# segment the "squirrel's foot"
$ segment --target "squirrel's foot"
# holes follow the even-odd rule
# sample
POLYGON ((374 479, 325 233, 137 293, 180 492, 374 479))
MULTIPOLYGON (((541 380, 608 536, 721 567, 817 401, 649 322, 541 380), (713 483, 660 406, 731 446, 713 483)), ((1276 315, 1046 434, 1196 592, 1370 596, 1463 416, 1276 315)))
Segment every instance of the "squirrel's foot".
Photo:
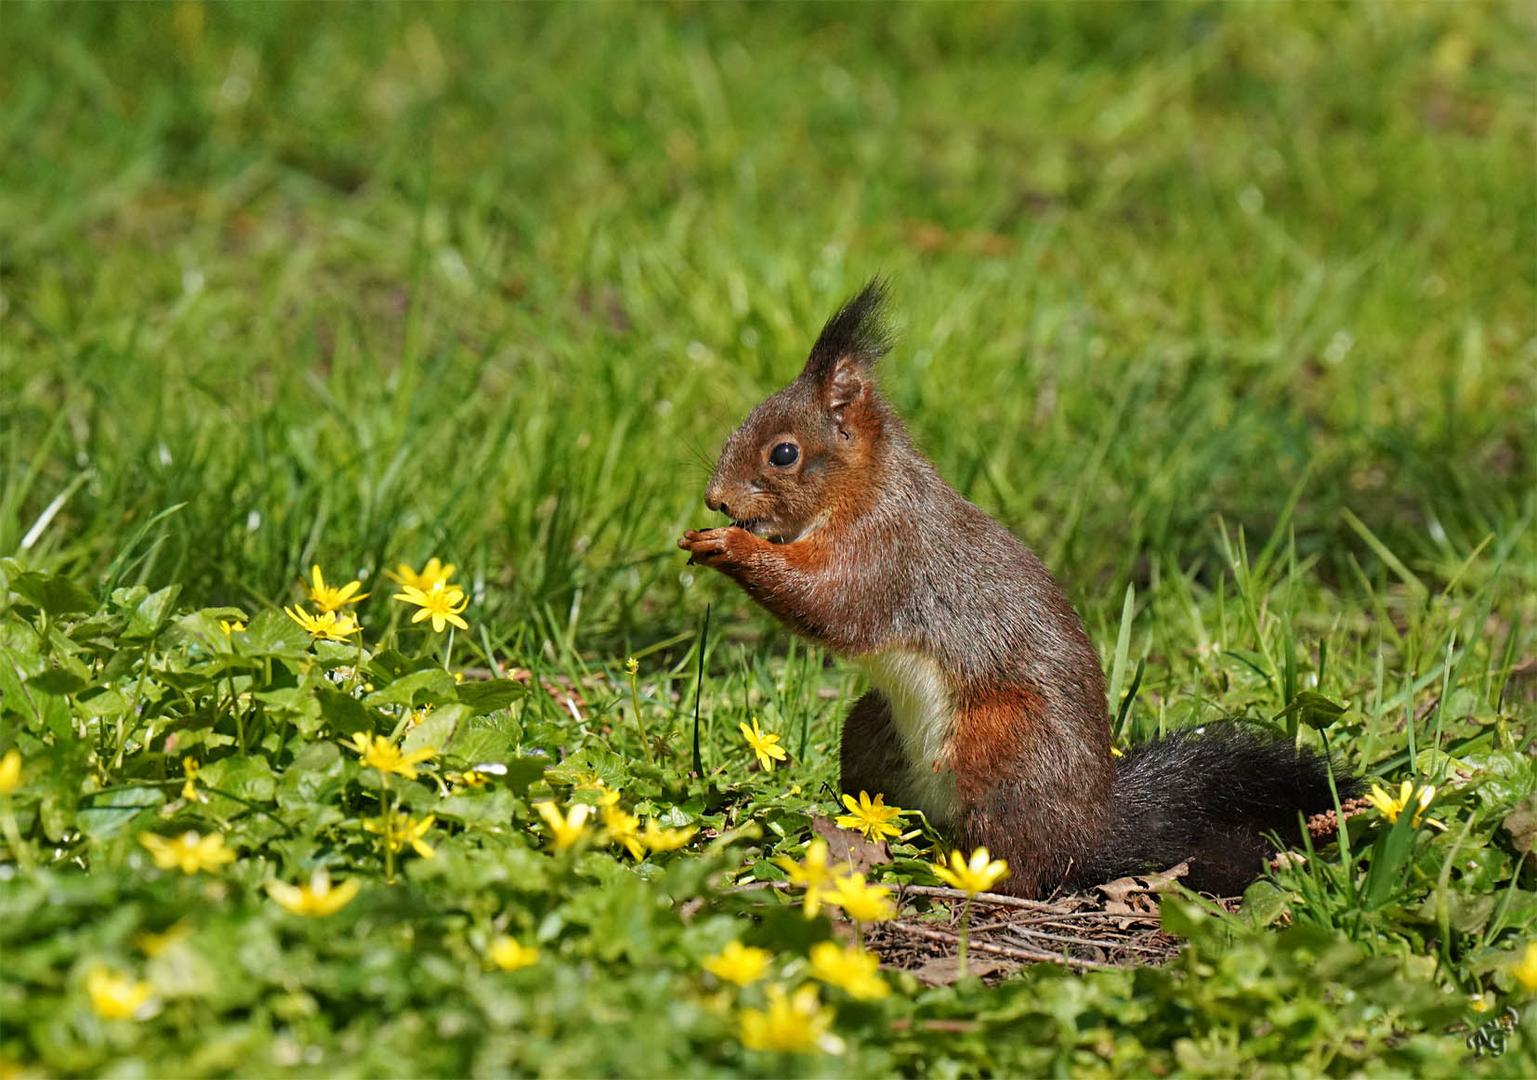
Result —
POLYGON ((687 530, 677 543, 680 548, 690 553, 689 564, 706 566, 721 569, 740 564, 757 538, 746 530, 736 526, 726 526, 703 530, 687 530))

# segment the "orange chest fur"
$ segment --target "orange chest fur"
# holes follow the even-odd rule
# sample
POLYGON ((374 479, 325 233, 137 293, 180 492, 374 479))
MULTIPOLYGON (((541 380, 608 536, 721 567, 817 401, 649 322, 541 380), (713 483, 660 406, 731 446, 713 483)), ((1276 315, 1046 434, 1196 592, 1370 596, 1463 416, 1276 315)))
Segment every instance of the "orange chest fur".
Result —
POLYGON ((983 797, 1003 780, 1028 767, 1052 768, 1042 740, 1043 700, 1025 685, 999 686, 985 693, 960 691, 934 660, 912 650, 887 649, 854 658, 886 701, 907 770, 904 789, 914 793, 918 804, 932 823, 943 826, 954 822, 966 803, 983 797))

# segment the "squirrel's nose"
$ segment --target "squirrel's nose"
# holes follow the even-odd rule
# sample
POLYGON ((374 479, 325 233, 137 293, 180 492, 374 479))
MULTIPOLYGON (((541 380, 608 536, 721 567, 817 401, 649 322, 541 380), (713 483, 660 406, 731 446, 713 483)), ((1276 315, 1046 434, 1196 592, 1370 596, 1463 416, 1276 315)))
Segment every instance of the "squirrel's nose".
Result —
POLYGON ((726 485, 720 482, 718 477, 712 476, 706 487, 705 496, 706 506, 711 510, 729 514, 729 510, 726 504, 726 485))

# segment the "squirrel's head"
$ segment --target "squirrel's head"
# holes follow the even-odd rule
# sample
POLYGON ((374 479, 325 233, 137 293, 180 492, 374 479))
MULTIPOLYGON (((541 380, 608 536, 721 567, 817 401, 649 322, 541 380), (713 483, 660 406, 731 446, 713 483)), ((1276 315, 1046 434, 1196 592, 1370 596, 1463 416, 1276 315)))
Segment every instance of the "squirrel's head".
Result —
POLYGON ((825 324, 798 379, 758 405, 726 442, 707 487, 706 502, 710 509, 726 514, 737 525, 776 542, 791 542, 812 533, 833 514, 838 504, 861 494, 869 484, 872 456, 890 417, 877 395, 873 366, 890 346, 880 317, 885 286, 876 279, 850 300, 825 324))

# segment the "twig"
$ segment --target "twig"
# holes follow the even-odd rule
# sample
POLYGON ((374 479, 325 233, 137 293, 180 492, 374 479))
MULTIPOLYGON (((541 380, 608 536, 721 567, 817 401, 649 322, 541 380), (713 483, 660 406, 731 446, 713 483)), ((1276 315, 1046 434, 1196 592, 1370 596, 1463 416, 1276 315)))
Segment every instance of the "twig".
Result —
POLYGON ((1171 948, 1160 948, 1122 939, 1110 938, 1075 937, 1054 934, 1013 926, 1012 933, 1070 945, 1088 945, 1108 950, 1134 950, 1164 956, 1170 955, 1171 948))
POLYGON ((1130 912, 1114 913, 1101 910, 1085 910, 1081 911, 1057 913, 1037 919, 1027 921, 1024 925, 1038 925, 1057 926, 1064 929, 1072 928, 1060 925, 1063 921, 1072 919, 1107 920, 1119 923, 1123 921, 1139 921, 1156 925, 1159 921, 1159 916, 1155 913, 1140 913, 1130 912))
MULTIPOLYGON (((1059 913, 1057 909, 1045 902, 985 892, 975 894, 974 899, 976 903, 1055 913, 1059 913)), ((946 887, 913 885, 905 885, 902 892, 916 895, 963 901, 969 897, 961 890, 946 887)))
MULTIPOLYGON (((970 950, 1021 960, 1056 963, 1070 967, 1099 970, 1120 970, 1120 966, 1081 959, 1069 956, 973 941, 969 943, 970 950)), ((954 935, 904 922, 892 924, 905 934, 948 944, 958 944, 958 938, 954 935)))
POLYGON ((1000 921, 971 928, 970 933, 977 934, 1003 929, 1009 929, 1017 924, 1010 921, 1000 921))
MULTIPOLYGON (((953 1033, 967 1033, 977 1030, 981 1025, 975 1021, 944 1019, 928 1019, 919 1021, 917 1026, 926 1031, 953 1033)), ((914 1025, 909 1018, 901 1018, 892 1021, 889 1029, 893 1031, 909 1031, 914 1025)))

